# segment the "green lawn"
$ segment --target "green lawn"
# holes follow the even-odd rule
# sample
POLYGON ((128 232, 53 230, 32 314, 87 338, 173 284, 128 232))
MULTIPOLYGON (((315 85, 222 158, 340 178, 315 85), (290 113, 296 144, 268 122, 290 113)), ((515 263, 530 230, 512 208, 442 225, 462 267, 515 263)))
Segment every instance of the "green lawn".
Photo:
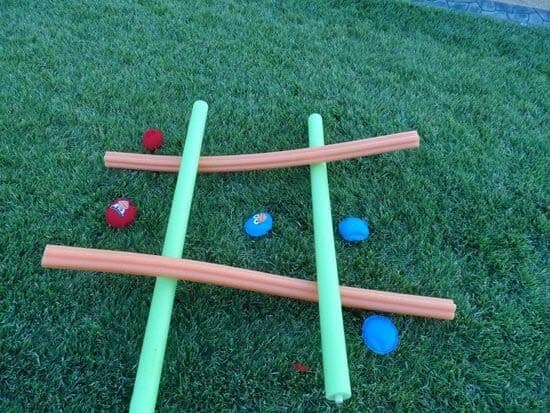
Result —
MULTIPOLYGON (((351 248, 336 239, 341 284, 455 299, 458 307, 456 320, 446 322, 392 315, 401 335, 400 347, 386 358, 366 350, 359 334, 366 311, 344 311, 353 395, 344 411, 543 411, 549 408, 549 338, 548 323, 550 104, 550 31, 383 0, 377 1, 258 2, 96 1, 77 6, 61 2, 3 1, 0 11, 0 411, 125 411, 129 404, 154 282, 150 279, 41 269, 40 258, 46 243, 160 253, 176 175, 104 169, 102 161, 104 150, 140 151, 140 133, 149 126, 163 129, 167 138, 161 154, 179 154, 193 100, 202 99, 210 104, 203 154, 212 156, 307 147, 307 116, 315 111, 323 114, 327 144, 415 129, 421 134, 421 149, 329 164, 329 174, 334 222, 350 214, 368 217, 373 237, 365 243, 351 248), (102 215, 110 199, 129 195, 139 207, 139 220, 128 230, 116 231, 106 228, 102 215)), ((332 411, 334 406, 324 400, 318 313, 316 305, 211 286, 179 283, 157 407, 163 411, 332 411), (311 366, 311 373, 297 374, 291 366, 296 360, 311 366)), ((314 280, 315 268, 308 168, 263 172, 199 175, 183 256, 314 280), (272 236, 256 242, 246 238, 241 228, 245 218, 260 209, 270 211, 276 219, 272 236)))

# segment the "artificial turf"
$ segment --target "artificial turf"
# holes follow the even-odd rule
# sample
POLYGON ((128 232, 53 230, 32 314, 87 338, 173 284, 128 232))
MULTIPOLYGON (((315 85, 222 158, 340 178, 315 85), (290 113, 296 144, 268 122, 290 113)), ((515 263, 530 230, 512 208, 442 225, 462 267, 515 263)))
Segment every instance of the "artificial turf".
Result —
MULTIPOLYGON (((192 101, 204 98, 210 106, 202 154, 211 155, 273 151, 307 146, 307 116, 315 111, 323 114, 327 144, 415 129, 421 134, 421 149, 329 164, 334 222, 348 215, 367 216, 373 234, 368 242, 352 247, 336 241, 341 284, 453 298, 458 306, 456 319, 448 322, 392 315, 402 337, 398 350, 384 358, 366 350, 359 335, 365 311, 344 311, 353 396, 345 405, 345 411, 543 411, 549 408, 548 272, 549 214, 549 31, 392 1, 241 2, 97 1, 83 4, 2 1, 0 24, 0 411, 125 411, 130 401, 153 285, 153 279, 41 269, 40 258, 46 243, 160 253, 176 175, 104 169, 101 158, 105 150, 140 151, 140 134, 148 127, 162 128, 167 138, 161 154, 180 154, 192 101), (131 228, 118 232, 106 228, 102 214, 109 200, 129 195, 139 207, 139 218, 131 228)), ((324 400, 318 314, 316 305, 211 286, 179 283, 157 406, 160 411, 332 411, 333 405, 324 400), (311 366, 310 373, 297 373, 291 365, 297 361, 311 366)), ((308 168, 198 176, 184 257, 310 279, 316 278, 308 168), (255 242, 244 235, 242 225, 246 216, 265 209, 276 217, 272 236, 255 242)))

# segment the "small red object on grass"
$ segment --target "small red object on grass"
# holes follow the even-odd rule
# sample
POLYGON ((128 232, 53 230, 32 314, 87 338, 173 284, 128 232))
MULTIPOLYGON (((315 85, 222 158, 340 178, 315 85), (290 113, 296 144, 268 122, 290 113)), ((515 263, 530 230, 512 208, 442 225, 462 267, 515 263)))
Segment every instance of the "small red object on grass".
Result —
POLYGON ((298 372, 302 373, 307 372, 308 372, 312 369, 310 367, 304 364, 302 364, 298 362, 297 362, 293 364, 294 369, 298 372))
POLYGON ((129 225, 135 221, 137 214, 137 209, 129 198, 118 198, 110 203, 105 212, 105 218, 108 225, 114 228, 123 228, 129 225))
POLYGON ((153 152, 161 147, 163 143, 163 134, 161 130, 157 129, 147 129, 143 134, 142 143, 144 148, 149 151, 153 152))

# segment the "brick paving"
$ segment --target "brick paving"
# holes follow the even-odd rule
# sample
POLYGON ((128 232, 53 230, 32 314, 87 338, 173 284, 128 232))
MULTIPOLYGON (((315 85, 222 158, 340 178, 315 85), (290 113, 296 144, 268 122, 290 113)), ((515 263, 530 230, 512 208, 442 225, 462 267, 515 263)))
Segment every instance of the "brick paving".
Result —
POLYGON ((508 21, 519 24, 523 26, 540 26, 550 28, 550 11, 532 7, 487 0, 410 0, 415 3, 430 5, 436 7, 444 8, 487 16, 508 21))

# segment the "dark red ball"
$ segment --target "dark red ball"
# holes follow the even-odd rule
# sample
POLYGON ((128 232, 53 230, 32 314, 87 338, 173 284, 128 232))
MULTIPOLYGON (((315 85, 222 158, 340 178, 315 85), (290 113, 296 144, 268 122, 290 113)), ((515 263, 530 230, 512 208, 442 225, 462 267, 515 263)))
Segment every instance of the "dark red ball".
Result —
POLYGON ((108 225, 114 228, 123 228, 129 225, 135 221, 137 214, 137 210, 135 206, 129 198, 117 198, 108 206, 105 212, 105 218, 108 225))
POLYGON ((147 129, 143 134, 142 142, 145 149, 151 152, 153 152, 161 147, 163 143, 163 134, 161 130, 157 129, 147 129))

